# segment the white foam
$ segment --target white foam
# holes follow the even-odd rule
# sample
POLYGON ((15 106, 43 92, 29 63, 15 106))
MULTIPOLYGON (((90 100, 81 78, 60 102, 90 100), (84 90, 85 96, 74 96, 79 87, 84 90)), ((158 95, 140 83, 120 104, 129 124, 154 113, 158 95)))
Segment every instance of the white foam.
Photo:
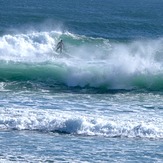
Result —
POLYGON ((4 35, 4 36, 0 38, 0 53, 1 55, 0 60, 8 61, 12 61, 23 62, 23 61, 28 62, 36 62, 40 61, 42 62, 47 61, 48 55, 46 54, 52 53, 56 43, 56 41, 53 37, 53 32, 49 33, 50 32, 31 32, 33 33, 26 34, 8 35, 4 35))
POLYGON ((98 136, 113 137, 131 137, 136 138, 134 137, 147 138, 163 138, 163 127, 159 124, 162 124, 163 122, 161 118, 157 117, 157 120, 153 119, 149 116, 145 118, 145 116, 138 115, 121 117, 116 116, 112 117, 96 116, 84 114, 77 112, 75 114, 67 111, 65 112, 52 110, 48 110, 44 111, 38 109, 37 111, 32 109, 17 109, 11 108, 9 109, 1 109, 0 114, 1 112, 0 123, 0 130, 37 130, 43 132, 60 132, 73 134, 98 136))
MULTIPOLYGON (((135 81, 143 76, 142 81, 145 82, 146 79, 153 79, 153 76, 161 76, 163 68, 163 61, 159 59, 163 53, 162 45, 163 41, 162 39, 157 39, 159 40, 135 41, 127 44, 117 43, 112 43, 110 49, 106 50, 94 47, 92 50, 92 46, 88 47, 86 46, 75 49, 74 55, 78 54, 77 55, 82 58, 71 64, 67 78, 67 84, 70 86, 80 86, 82 87, 87 85, 97 87, 105 85, 109 88, 116 89, 129 89, 138 86, 134 84, 134 80, 135 81)), ((148 83, 143 83, 146 85, 148 83)), ((155 80, 152 82, 155 83, 155 80)))

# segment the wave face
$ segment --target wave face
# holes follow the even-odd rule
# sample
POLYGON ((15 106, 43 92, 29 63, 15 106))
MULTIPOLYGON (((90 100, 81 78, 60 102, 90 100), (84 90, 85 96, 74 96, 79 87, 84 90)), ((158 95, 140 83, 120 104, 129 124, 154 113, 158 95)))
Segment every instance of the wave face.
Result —
POLYGON ((46 32, 35 32, 7 35, 0 36, 0 82, 4 84, 3 88, 5 89, 9 86, 22 84, 28 86, 29 84, 39 85, 43 85, 47 87, 56 86, 61 88, 65 87, 72 88, 76 87, 81 88, 88 88, 108 90, 141 90, 139 89, 163 91, 163 61, 162 57, 163 53, 163 40, 162 38, 150 40, 136 40, 125 42, 117 42, 102 38, 95 38, 78 35, 67 32, 54 31, 46 32), (63 54, 59 54, 55 50, 57 43, 62 38, 64 42, 64 50, 63 54))

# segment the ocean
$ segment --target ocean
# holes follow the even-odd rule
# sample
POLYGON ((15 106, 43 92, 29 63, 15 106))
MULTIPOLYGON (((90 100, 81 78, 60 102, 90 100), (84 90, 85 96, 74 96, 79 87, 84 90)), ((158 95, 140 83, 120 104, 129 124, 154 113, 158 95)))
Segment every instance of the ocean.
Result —
POLYGON ((89 0, 85 1, 79 0, 41 0, 37 1, 29 0, 0 0, 0 162, 9 163, 22 163, 26 162, 33 163, 59 163, 61 162, 68 163, 163 163, 163 0, 89 0), (62 53, 56 52, 57 43, 62 39, 64 44, 62 53))

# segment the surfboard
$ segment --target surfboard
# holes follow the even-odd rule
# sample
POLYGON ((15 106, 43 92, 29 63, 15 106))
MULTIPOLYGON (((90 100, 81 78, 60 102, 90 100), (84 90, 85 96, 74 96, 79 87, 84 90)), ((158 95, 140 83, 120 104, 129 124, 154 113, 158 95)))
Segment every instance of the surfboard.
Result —
POLYGON ((64 51, 64 52, 61 53, 59 52, 54 51, 53 56, 57 58, 72 58, 68 53, 64 51))

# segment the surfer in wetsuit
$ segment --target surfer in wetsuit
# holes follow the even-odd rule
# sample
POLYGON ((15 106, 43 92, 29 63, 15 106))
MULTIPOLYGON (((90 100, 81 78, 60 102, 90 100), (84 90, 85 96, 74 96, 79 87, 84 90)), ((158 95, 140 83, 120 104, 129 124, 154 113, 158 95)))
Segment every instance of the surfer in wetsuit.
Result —
POLYGON ((61 42, 58 42, 57 46, 56 51, 60 50, 60 53, 62 53, 64 44, 63 45, 63 40, 59 41, 61 42))

